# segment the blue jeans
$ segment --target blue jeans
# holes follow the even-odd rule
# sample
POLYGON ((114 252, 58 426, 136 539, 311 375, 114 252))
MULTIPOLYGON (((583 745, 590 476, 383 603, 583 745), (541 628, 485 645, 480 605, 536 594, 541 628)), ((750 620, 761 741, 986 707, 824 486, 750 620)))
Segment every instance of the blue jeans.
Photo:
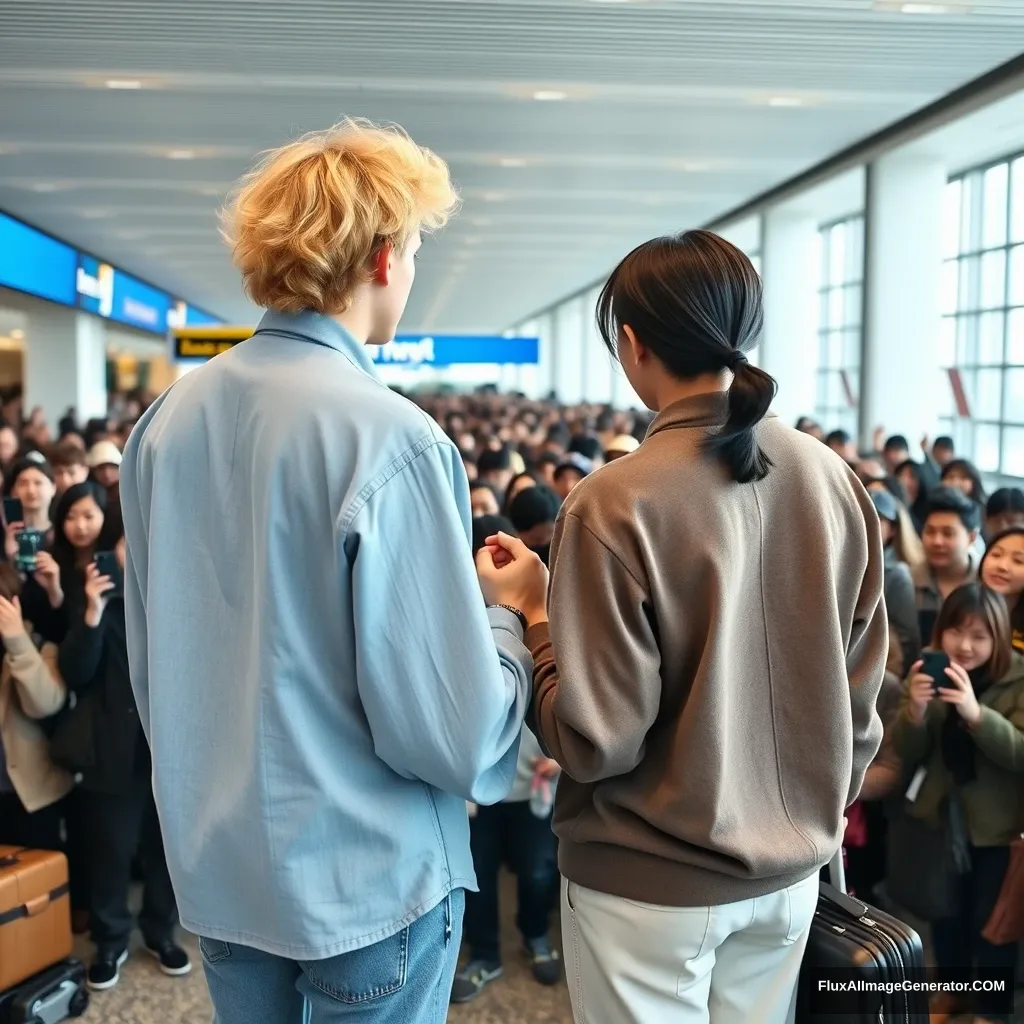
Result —
POLYGON ((429 1024, 444 1024, 460 945, 465 893, 460 888, 407 928, 379 943, 320 961, 295 961, 236 944, 200 937, 204 969, 215 1010, 214 1024, 429 1024))

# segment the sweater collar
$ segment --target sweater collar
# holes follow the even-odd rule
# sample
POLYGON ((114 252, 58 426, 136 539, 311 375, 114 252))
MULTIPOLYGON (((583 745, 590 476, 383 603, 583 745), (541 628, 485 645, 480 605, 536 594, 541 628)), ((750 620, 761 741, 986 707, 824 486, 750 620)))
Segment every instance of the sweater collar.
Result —
POLYGON ((359 369, 377 379, 377 371, 366 345, 359 343, 350 333, 331 317, 312 311, 305 311, 293 314, 267 310, 257 328, 257 332, 278 334, 336 350, 345 356, 359 369))
POLYGON ((660 411, 648 429, 647 438, 664 430, 683 428, 697 428, 720 427, 724 425, 728 417, 728 391, 720 391, 693 396, 673 403, 660 411))

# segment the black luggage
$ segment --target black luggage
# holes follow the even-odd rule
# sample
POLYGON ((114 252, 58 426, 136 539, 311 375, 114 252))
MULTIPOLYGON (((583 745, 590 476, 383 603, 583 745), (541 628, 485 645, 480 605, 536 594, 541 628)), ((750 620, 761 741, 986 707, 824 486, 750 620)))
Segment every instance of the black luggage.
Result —
POLYGON ((86 986, 86 968, 79 960, 68 959, 39 973, 0 995, 0 1024, 56 1024, 71 1017, 81 1017, 89 1006, 89 993, 86 986))
POLYGON ((868 988, 872 982, 891 987, 903 981, 922 982, 926 980, 923 946, 920 936, 907 925, 873 907, 846 894, 841 850, 828 867, 832 884, 819 882, 819 898, 802 966, 798 994, 796 1024, 885 1024, 890 1021, 905 1024, 929 1024, 927 993, 920 992, 888 991, 868 988))

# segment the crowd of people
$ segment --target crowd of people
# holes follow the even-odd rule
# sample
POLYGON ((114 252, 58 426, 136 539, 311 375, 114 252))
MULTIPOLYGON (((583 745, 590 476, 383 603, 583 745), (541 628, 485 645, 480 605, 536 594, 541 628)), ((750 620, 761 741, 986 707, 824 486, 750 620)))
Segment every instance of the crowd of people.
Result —
MULTIPOLYGON (((111 422, 48 424, 11 394, 1 404, 6 562, 0 567, 0 841, 68 852, 76 917, 97 946, 88 981, 95 991, 116 985, 133 924, 127 897, 133 877, 145 887, 139 928, 163 972, 181 976, 192 967, 174 935, 178 920, 197 936, 219 1024, 328 1024, 357 1008, 373 1024, 441 1024, 448 1001, 467 1002, 502 975, 498 875, 505 864, 517 874, 517 926, 536 981, 551 986, 567 974, 575 1018, 596 1024, 674 1020, 778 1024, 791 1010, 818 897, 818 873, 842 844, 854 893, 924 917, 942 977, 997 970, 1010 984, 968 1007, 983 1020, 1009 1024, 1017 947, 987 937, 1010 861, 1024 778, 1024 492, 1008 487, 987 495, 980 474, 942 437, 913 457, 905 438, 877 433, 871 452, 803 417, 794 429, 769 415, 776 382, 746 359, 762 330, 761 284, 748 259, 722 238, 700 231, 650 241, 622 260, 602 292, 597 312, 601 334, 650 414, 496 394, 399 396, 382 385, 364 347, 392 338, 412 286, 421 229, 441 225, 456 202, 443 162, 399 133, 352 123, 274 152, 242 185, 225 228, 249 295, 268 311, 255 335, 156 398, 122 397, 111 422), (549 935, 560 901, 565 960, 549 935), (206 515, 181 514, 182 494, 206 515)), ((945 1000, 932 1020, 965 1008, 945 1000)))

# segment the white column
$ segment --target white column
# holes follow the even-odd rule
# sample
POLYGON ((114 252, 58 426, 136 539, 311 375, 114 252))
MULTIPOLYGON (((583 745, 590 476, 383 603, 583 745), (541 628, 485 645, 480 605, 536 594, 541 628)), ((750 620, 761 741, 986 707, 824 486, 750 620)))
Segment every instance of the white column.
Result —
POLYGON ((597 327, 595 316, 597 300, 600 293, 599 288, 583 296, 583 399, 589 403, 612 403, 614 388, 614 370, 613 359, 605 346, 597 327))
POLYGON ((903 433, 913 446, 917 438, 936 429, 942 397, 948 390, 939 365, 941 313, 942 202, 948 174, 940 161, 911 157, 896 151, 869 165, 867 176, 865 236, 865 299, 863 383, 861 393, 861 442, 868 442, 875 427, 884 425, 887 434, 903 433))
POLYGON ((566 301, 554 310, 554 387, 560 401, 569 404, 579 403, 583 397, 583 304, 581 296, 566 301))
POLYGON ((106 381, 106 326, 102 320, 87 314, 52 306, 40 305, 26 317, 25 374, 26 409, 42 406, 51 425, 55 424, 69 406, 74 406, 81 421, 106 416, 108 408, 106 381))
POLYGON ((814 217, 782 207, 768 211, 764 216, 762 230, 762 276, 764 287, 765 329, 757 363, 778 380, 779 390, 772 410, 785 422, 794 425, 799 416, 813 414, 816 396, 818 356, 817 332, 818 276, 816 240, 818 227, 814 217))

